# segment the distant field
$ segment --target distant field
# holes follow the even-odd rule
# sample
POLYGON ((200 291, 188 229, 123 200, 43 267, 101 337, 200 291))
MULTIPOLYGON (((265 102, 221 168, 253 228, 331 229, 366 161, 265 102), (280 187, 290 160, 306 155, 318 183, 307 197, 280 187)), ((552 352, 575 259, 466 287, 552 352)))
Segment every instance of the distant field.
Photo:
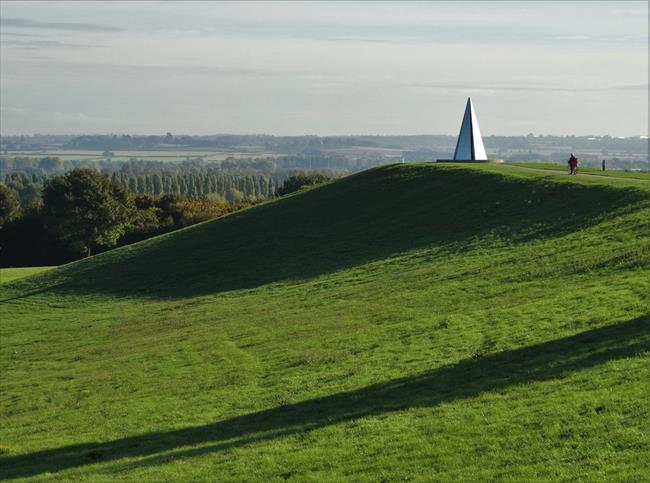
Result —
POLYGON ((22 267, 20 268, 0 268, 0 284, 10 282, 22 278, 54 268, 55 267, 22 267))
POLYGON ((343 155, 358 155, 366 153, 379 154, 389 156, 401 156, 405 150, 400 148, 371 147, 357 146, 354 147, 333 149, 332 151, 343 155))
MULTIPOLYGON (((198 150, 189 148, 185 150, 118 150, 112 151, 113 155, 110 159, 114 161, 126 161, 132 158, 154 161, 183 161, 187 159, 200 157, 207 161, 218 161, 230 158, 267 157, 280 157, 284 153, 279 153, 255 150, 236 152, 213 150, 198 150)), ((9 151, 2 156, 11 157, 25 157, 35 159, 46 157, 57 157, 63 160, 91 160, 95 161, 105 159, 103 151, 81 150, 45 150, 41 151, 9 151)))

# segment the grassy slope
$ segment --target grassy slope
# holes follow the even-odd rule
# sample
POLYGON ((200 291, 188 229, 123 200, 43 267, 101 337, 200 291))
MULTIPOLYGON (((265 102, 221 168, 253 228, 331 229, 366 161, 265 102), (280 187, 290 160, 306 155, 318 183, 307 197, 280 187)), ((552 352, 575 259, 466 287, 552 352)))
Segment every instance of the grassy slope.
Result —
POLYGON ((39 273, 43 271, 51 269, 53 267, 21 267, 19 268, 0 268, 0 284, 7 283, 12 281, 39 273))
POLYGON ((2 411, 0 478, 18 477, 108 479, 274 479, 355 480, 516 478, 640 479, 649 475, 650 407, 650 189, 637 183, 628 188, 608 181, 526 172, 495 166, 404 166, 381 167, 324 186, 0 287, 2 411))

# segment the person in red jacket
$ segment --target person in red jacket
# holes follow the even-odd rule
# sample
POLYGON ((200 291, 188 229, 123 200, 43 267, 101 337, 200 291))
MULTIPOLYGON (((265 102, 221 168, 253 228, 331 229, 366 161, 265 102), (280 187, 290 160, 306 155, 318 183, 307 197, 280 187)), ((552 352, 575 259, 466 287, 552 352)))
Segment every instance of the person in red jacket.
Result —
POLYGON ((578 159, 574 154, 572 152, 568 161, 569 169, 569 173, 575 175, 577 174, 578 160, 578 159))

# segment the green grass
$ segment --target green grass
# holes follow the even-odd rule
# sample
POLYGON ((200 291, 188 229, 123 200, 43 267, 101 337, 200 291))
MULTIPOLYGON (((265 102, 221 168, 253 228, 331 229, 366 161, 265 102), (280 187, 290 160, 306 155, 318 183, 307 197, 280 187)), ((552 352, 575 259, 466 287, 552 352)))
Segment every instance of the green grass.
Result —
POLYGON ((543 480, 641 481, 650 475, 650 185, 605 178, 576 178, 503 166, 387 165, 208 222, 7 284, 0 287, 1 388, 0 479, 29 478, 36 480, 252 481, 543 480))
POLYGON ((43 271, 51 269, 52 267, 46 266, 48 267, 31 267, 9 268, 0 268, 0 284, 9 282, 25 277, 39 273, 43 271))

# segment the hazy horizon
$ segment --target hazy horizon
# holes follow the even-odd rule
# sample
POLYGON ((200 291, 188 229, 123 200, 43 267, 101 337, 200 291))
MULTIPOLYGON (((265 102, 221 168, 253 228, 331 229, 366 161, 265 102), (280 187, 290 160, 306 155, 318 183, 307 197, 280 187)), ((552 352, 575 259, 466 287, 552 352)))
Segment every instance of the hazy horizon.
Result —
POLYGON ((648 136, 648 2, 543 2, 327 3, 23 2, 3 1, 0 5, 1 28, 0 121, 2 135, 37 134, 159 134, 167 132, 200 135, 222 133, 288 135, 457 135, 467 96, 473 99, 483 135, 573 135, 648 136))
MULTIPOLYGON (((182 136, 199 137, 222 136, 257 136, 286 137, 290 138, 297 137, 313 137, 326 138, 349 137, 425 137, 429 136, 434 137, 441 136, 457 138, 458 133, 445 133, 393 134, 389 133, 383 134, 361 133, 335 134, 321 134, 315 133, 293 134, 273 134, 261 132, 253 133, 229 132, 219 132, 199 134, 188 132, 179 132, 161 131, 148 133, 136 132, 109 132, 49 133, 44 132, 24 133, 6 134, 0 133, 0 136, 9 137, 67 136, 77 137, 84 136, 125 136, 127 135, 136 137, 157 136, 164 136, 169 133, 176 137, 182 136)), ((482 134, 482 138, 499 137, 527 137, 532 134, 535 138, 548 137, 556 137, 603 138, 608 137, 614 139, 649 139, 648 135, 613 136, 608 134, 597 135, 587 134, 582 135, 566 134, 539 134, 529 133, 527 134, 482 134)))

